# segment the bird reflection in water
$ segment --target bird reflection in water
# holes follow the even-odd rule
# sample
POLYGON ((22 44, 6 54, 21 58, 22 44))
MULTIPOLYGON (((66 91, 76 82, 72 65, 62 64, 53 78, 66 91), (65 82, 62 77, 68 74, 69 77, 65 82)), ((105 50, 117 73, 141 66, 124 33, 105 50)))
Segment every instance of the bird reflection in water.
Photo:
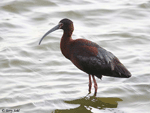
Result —
POLYGON ((79 105, 79 107, 72 109, 64 109, 66 110, 62 109, 63 110, 58 109, 53 112, 58 113, 76 113, 74 112, 79 113, 91 113, 94 108, 101 110, 103 110, 107 108, 117 108, 118 104, 118 101, 122 101, 122 99, 114 97, 110 97, 106 98, 108 97, 101 98, 103 97, 88 96, 85 97, 80 99, 79 99, 68 101, 64 101, 65 103, 70 104, 79 105))

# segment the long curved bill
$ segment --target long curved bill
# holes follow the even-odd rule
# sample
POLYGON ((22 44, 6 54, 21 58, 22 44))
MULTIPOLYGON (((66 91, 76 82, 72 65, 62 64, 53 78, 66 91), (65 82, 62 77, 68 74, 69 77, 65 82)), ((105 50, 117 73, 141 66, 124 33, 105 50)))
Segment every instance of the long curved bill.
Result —
POLYGON ((44 35, 40 40, 39 45, 40 45, 42 41, 46 36, 52 32, 61 28, 62 27, 62 23, 60 23, 51 29, 46 33, 44 35))

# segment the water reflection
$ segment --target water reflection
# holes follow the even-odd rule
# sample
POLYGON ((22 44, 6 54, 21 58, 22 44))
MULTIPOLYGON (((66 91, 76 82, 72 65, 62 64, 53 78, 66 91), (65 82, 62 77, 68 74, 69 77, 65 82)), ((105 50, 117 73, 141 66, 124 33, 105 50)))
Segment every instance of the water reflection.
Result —
POLYGON ((70 112, 68 113, 72 112, 85 113, 92 113, 92 108, 100 109, 111 108, 117 108, 118 104, 118 101, 122 101, 122 99, 114 97, 107 97, 109 98, 103 97, 105 98, 100 97, 90 96, 86 96, 86 97, 79 99, 68 101, 64 101, 65 103, 70 104, 76 104, 80 105, 79 107, 72 109, 68 109, 64 110, 58 109, 53 112, 56 113, 66 113, 70 112))

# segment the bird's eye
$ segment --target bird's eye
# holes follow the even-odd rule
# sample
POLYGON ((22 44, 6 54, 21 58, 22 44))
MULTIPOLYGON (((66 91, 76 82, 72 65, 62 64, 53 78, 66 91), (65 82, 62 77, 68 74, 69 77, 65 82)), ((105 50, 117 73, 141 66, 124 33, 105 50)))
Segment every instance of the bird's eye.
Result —
POLYGON ((59 29, 61 29, 63 25, 63 23, 59 23, 59 29))

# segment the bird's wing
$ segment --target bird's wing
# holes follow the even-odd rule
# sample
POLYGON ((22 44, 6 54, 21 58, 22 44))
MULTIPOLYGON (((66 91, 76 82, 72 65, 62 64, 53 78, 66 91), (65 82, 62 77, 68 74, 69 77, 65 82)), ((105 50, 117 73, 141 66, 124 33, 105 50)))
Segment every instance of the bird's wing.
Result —
POLYGON ((85 43, 81 43, 82 41, 80 42, 76 42, 79 43, 75 45, 79 45, 74 47, 73 48, 71 53, 73 53, 72 56, 72 61, 77 67, 86 72, 95 75, 99 74, 100 75, 104 75, 118 77, 126 77, 131 76, 130 72, 126 69, 124 65, 118 60, 118 58, 111 53, 104 49, 99 46, 95 43, 88 41, 87 41, 86 45, 85 43))
POLYGON ((105 75, 117 77, 127 78, 131 76, 131 74, 126 68, 119 60, 119 59, 110 52, 109 52, 104 49, 102 51, 102 48, 99 48, 99 56, 101 56, 105 62, 107 64, 104 64, 109 66, 107 67, 111 70, 105 75))

